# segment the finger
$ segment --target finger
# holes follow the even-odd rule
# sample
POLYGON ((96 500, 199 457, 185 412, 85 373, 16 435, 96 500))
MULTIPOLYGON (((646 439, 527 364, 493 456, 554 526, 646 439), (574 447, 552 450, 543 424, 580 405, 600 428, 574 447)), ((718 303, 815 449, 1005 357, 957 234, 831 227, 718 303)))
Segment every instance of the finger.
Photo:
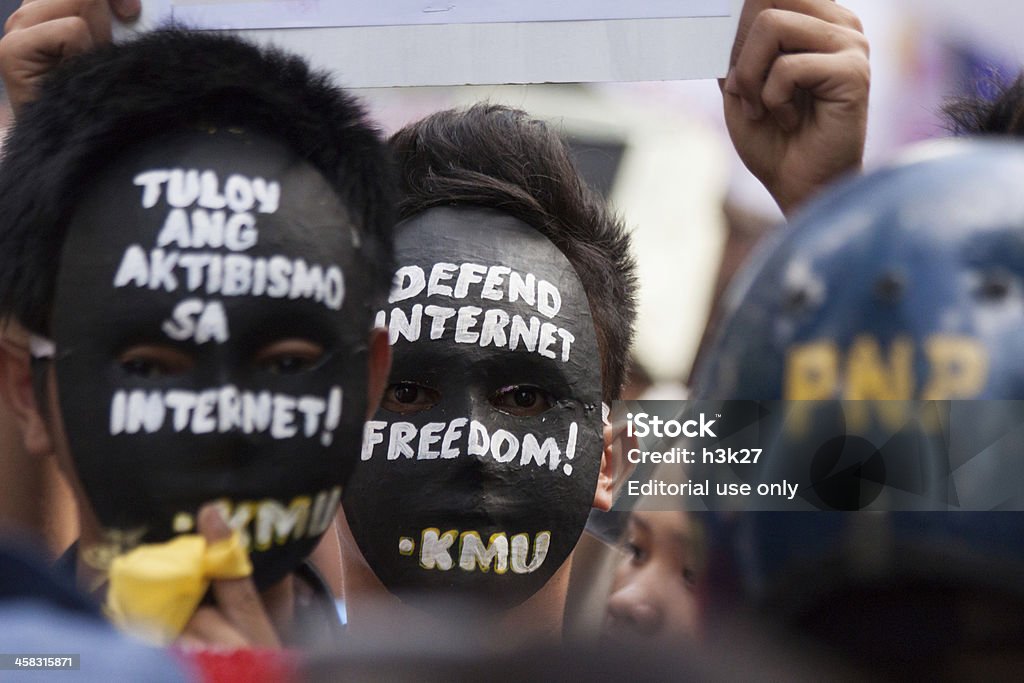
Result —
POLYGON ((5 26, 5 30, 14 30, 26 28, 43 22, 65 16, 80 15, 85 6, 99 0, 24 0, 18 8, 8 16, 5 26))
POLYGON ((785 55, 776 59, 762 92, 762 101, 784 130, 793 131, 799 123, 802 113, 799 99, 802 94, 810 93, 816 101, 850 105, 866 111, 870 78, 870 69, 866 60, 850 53, 830 54, 807 54, 785 55))
MULTIPOLYGON (((231 624, 247 637, 252 645, 271 647, 279 646, 280 642, 266 612, 260 596, 251 577, 237 579, 219 579, 212 582, 212 589, 218 608, 227 620, 231 624)), ((210 544, 230 537, 231 531, 225 522, 219 509, 212 505, 206 505, 200 510, 198 518, 198 529, 210 544)))
POLYGON ((9 17, 5 25, 5 33, 11 33, 70 17, 78 17, 85 21, 95 42, 102 44, 111 41, 111 15, 107 0, 37 0, 25 3, 9 17))
POLYGON ((779 127, 786 133, 792 133, 798 130, 801 122, 806 114, 807 104, 798 96, 802 91, 792 91, 789 99, 774 101, 770 104, 765 103, 766 110, 775 120, 779 127))
POLYGON ((233 648, 240 648, 247 647, 249 643, 244 635, 213 607, 205 606, 197 609, 179 637, 178 642, 185 643, 196 643, 206 646, 214 645, 233 648))
POLYGON ((109 6, 115 17, 124 22, 132 21, 138 18, 141 13, 141 0, 109 0, 109 6))
POLYGON ((792 53, 823 53, 827 54, 848 51, 863 54, 866 62, 868 50, 867 40, 863 35, 852 30, 835 26, 814 18, 790 12, 767 10, 757 18, 738 61, 730 72, 724 87, 726 92, 742 97, 756 108, 760 105, 761 91, 775 60, 781 55, 792 53))
POLYGON ((207 643, 193 635, 183 632, 174 642, 175 648, 181 650, 201 650, 207 648, 207 643))
POLYGON ((73 15, 7 34, 0 42, 0 72, 6 85, 9 102, 16 114, 22 106, 36 97, 36 90, 39 80, 64 59, 93 50, 95 44, 92 34, 82 18, 73 15))
POLYGON ((7 34, 0 42, 0 58, 7 64, 14 66, 21 62, 27 69, 31 64, 55 61, 85 52, 94 48, 96 44, 92 33, 85 20, 77 16, 68 16, 7 34))
POLYGON ((789 11, 809 16, 834 24, 861 32, 863 28, 860 19, 854 12, 832 0, 772 0, 768 6, 773 9, 789 11))
POLYGON ((863 27, 859 18, 855 13, 831 0, 746 0, 738 24, 736 36, 730 58, 730 67, 736 64, 743 49, 753 25, 759 15, 768 9, 790 11, 863 33, 863 27))

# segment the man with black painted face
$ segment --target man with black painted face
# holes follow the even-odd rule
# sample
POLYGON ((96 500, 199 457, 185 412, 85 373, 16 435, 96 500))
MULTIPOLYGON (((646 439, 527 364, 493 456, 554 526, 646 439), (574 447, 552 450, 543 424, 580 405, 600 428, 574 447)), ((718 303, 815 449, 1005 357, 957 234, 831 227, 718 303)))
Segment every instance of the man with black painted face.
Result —
MULTIPOLYGON (((198 531, 211 542, 234 531, 247 553, 213 578, 221 613, 189 609, 175 618, 190 620, 186 636, 240 645, 254 634, 248 608, 236 609, 246 556, 251 557, 253 585, 264 594, 276 631, 263 618, 255 639, 272 645, 278 636, 297 636, 296 607, 322 589, 303 563, 331 524, 343 486, 358 455, 364 419, 373 412, 388 373, 387 338, 371 332, 374 309, 385 294, 392 270, 390 166, 382 143, 357 103, 298 58, 260 50, 234 38, 174 31, 159 32, 122 46, 108 47, 57 68, 9 138, 0 174, 0 318, 11 316, 31 331, 32 364, 5 350, 2 366, 6 394, 17 409, 27 449, 39 454, 55 448, 76 488, 82 529, 75 570, 90 590, 109 577, 108 610, 129 621, 160 616, 136 612, 164 583, 138 589, 152 556, 124 552, 186 535, 156 552, 172 552, 172 566, 186 556, 198 531)), ((161 633, 179 631, 183 623, 161 623, 161 633)))
POLYGON ((429 611, 455 601, 472 601, 475 614, 493 618, 511 642, 560 634, 571 556, 592 506, 607 510, 611 503, 612 462, 605 452, 601 403, 614 399, 623 377, 634 313, 634 266, 624 229, 598 196, 583 185, 560 138, 540 122, 504 107, 479 105, 463 112, 440 112, 400 132, 391 140, 403 169, 402 222, 396 230, 397 271, 391 295, 377 315, 377 325, 388 327, 395 363, 381 409, 367 425, 361 457, 343 497, 342 553, 347 604, 353 624, 372 619, 375 597, 429 611))
MULTIPOLYGON (((395 288, 376 322, 388 329, 396 361, 382 411, 368 424, 360 462, 346 500, 347 517, 364 557, 381 580, 398 595, 435 597, 438 590, 454 591, 461 598, 481 598, 498 607, 513 607, 541 589, 560 568, 576 544, 594 500, 603 446, 601 415, 601 356, 585 290, 569 261, 548 237, 508 212, 463 206, 430 208, 403 223, 397 233, 400 262, 395 288)), ((628 290, 631 262, 621 265, 622 288, 628 290)), ((632 306, 629 294, 622 301, 627 310, 632 306)))

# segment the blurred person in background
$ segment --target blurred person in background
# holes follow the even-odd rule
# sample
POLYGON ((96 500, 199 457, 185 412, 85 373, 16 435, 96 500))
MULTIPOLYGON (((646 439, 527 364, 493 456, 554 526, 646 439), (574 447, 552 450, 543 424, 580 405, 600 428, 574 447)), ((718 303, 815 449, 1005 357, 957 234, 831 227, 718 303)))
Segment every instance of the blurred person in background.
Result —
POLYGON ((644 640, 669 644, 699 637, 701 632, 703 592, 706 567, 706 550, 703 529, 695 514, 681 511, 657 510, 635 510, 630 513, 622 543, 625 556, 616 570, 607 606, 605 636, 614 640, 644 640))

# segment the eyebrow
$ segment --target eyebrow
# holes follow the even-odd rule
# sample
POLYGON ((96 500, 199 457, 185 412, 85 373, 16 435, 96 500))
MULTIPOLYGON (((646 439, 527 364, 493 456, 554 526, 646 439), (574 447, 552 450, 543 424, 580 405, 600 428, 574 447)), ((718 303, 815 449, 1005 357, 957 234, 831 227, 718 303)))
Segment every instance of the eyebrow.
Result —
POLYGON ((630 514, 628 523, 638 527, 644 531, 650 532, 650 525, 646 522, 639 518, 634 514, 630 514))

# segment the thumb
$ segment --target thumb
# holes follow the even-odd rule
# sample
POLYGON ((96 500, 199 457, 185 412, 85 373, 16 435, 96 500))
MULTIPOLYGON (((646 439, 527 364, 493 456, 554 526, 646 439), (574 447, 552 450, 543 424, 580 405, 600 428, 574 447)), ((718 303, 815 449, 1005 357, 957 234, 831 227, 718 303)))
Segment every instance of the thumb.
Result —
MULTIPOLYGON (((211 584, 213 595, 219 609, 225 618, 248 639, 253 646, 272 647, 280 647, 280 642, 266 612, 260 596, 251 577, 235 579, 214 579, 211 584)), ((198 517, 198 530, 210 544, 231 537, 231 532, 218 507, 209 504, 201 508, 198 517)))
POLYGON ((141 0, 109 0, 109 5, 111 10, 115 17, 121 21, 126 22, 133 21, 138 18, 141 12, 141 0))

